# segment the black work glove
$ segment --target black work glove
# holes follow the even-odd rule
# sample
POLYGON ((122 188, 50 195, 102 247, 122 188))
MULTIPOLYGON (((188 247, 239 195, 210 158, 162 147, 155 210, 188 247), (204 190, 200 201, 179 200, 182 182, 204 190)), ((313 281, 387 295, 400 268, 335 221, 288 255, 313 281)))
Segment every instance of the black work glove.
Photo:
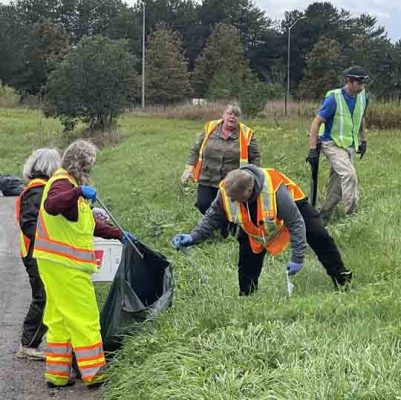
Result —
POLYGON ((359 144, 357 154, 360 154, 360 159, 362 159, 362 158, 366 152, 367 148, 367 142, 365 141, 363 141, 359 144))
POLYGON ((318 154, 316 149, 310 149, 308 155, 306 159, 306 162, 309 162, 312 168, 312 173, 313 173, 317 170, 318 166, 318 154))

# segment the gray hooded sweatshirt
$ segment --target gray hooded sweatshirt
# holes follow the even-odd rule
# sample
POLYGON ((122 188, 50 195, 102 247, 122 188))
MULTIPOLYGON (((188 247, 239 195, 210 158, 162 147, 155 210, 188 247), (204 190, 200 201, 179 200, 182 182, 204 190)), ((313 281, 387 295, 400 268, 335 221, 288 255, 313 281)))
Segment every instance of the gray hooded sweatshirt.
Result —
MULTIPOLYGON (((296 204, 292 198, 286 186, 283 183, 276 192, 277 217, 282 220, 289 231, 292 251, 291 261, 298 263, 302 263, 307 245, 306 240, 305 224, 296 204)), ((191 236, 195 244, 202 242, 212 235, 213 231, 218 228, 223 221, 228 221, 223 207, 221 191, 219 190, 216 198, 204 215, 199 221, 195 229, 191 232, 191 236)), ((253 175, 255 184, 253 192, 247 204, 253 222, 256 223, 256 201, 263 188, 265 176, 262 169, 252 165, 246 165, 240 168, 253 175)))

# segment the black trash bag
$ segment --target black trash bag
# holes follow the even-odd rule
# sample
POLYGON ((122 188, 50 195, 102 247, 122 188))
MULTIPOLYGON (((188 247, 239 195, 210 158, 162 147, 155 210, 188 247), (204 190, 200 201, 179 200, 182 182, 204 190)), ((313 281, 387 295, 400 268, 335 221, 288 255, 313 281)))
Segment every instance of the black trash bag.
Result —
POLYGON ((124 246, 121 261, 113 281, 105 303, 101 312, 100 320, 104 351, 114 351, 121 347, 122 337, 132 331, 134 323, 142 322, 149 318, 153 318, 161 312, 171 306, 173 294, 173 280, 170 264, 164 256, 150 249, 139 241, 134 243, 144 256, 143 260, 129 243, 124 246))
POLYGON ((0 191, 3 195, 4 196, 19 196, 22 192, 24 188, 24 184, 23 180, 17 177, 8 175, 0 175, 0 191))

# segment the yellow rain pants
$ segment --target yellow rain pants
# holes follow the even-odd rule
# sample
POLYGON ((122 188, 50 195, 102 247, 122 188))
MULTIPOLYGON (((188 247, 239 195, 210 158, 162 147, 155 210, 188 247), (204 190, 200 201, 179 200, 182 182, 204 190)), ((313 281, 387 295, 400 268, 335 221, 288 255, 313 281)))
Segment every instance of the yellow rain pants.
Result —
POLYGON ((99 313, 91 277, 89 273, 43 259, 38 259, 39 272, 45 287, 46 295, 46 305, 44 313, 44 324, 48 327, 47 338, 46 367, 45 380, 59 386, 67 384, 70 375, 72 363, 72 351, 75 353, 82 380, 87 384, 91 384, 103 381, 105 377, 102 371, 105 365, 105 361, 100 330, 99 313))

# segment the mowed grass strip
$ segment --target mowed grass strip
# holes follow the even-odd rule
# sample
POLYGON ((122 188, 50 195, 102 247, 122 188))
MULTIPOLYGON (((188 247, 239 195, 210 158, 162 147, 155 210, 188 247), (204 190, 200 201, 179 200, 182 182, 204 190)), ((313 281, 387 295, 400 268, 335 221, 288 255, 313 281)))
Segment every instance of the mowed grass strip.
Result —
MULTIPOLYGON (((124 134, 124 142, 100 151, 92 182, 117 219, 151 246, 167 255, 173 264, 176 287, 173 307, 156 321, 145 323, 125 340, 124 347, 111 364, 109 384, 104 395, 106 399, 387 399, 401 399, 400 367, 401 309, 400 291, 401 281, 400 188, 399 168, 401 156, 401 137, 394 131, 369 131, 368 151, 364 159, 356 162, 361 188, 360 212, 357 217, 346 221, 340 209, 329 229, 342 251, 346 265, 353 269, 355 277, 352 289, 346 293, 333 291, 331 282, 311 251, 307 255, 303 271, 293 279, 295 290, 291 299, 286 296, 285 266, 290 254, 266 259, 258 293, 250 298, 239 298, 238 293, 236 267, 238 249, 234 239, 221 240, 216 233, 213 239, 191 250, 191 257, 199 269, 193 268, 186 257, 171 248, 170 239, 174 233, 190 231, 200 216, 194 207, 195 187, 180 188, 179 179, 195 136, 202 127, 202 122, 126 116, 120 119, 119 128, 124 134)), ((275 167, 296 181, 308 192, 310 170, 305 162, 309 121, 301 119, 277 125, 271 121, 257 120, 248 122, 256 131, 265 166, 275 167)), ((4 172, 16 172, 38 140, 39 145, 52 144, 59 133, 59 125, 54 121, 41 119, 42 136, 38 128, 38 112, 0 111, 0 135, 12 149, 2 150, 1 167, 4 172), (10 136, 11 117, 18 122, 10 136)), ((322 202, 328 172, 327 164, 322 157, 319 196, 322 202)))

